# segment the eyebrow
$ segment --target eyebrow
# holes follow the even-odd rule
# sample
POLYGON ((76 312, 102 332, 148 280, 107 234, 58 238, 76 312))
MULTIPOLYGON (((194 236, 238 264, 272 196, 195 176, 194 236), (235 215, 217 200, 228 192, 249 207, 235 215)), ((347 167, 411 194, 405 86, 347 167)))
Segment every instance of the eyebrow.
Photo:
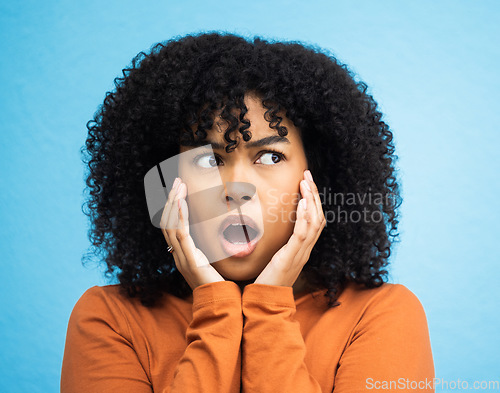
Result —
MULTIPOLYGON (((283 136, 275 135, 267 137, 261 139, 252 141, 252 140, 248 141, 244 143, 245 148, 250 149, 250 148, 267 146, 280 143, 285 143, 290 144, 289 139, 283 136)), ((203 146, 209 144, 211 145, 213 150, 221 150, 225 148, 225 145, 214 141, 199 140, 189 145, 195 147, 203 146)))

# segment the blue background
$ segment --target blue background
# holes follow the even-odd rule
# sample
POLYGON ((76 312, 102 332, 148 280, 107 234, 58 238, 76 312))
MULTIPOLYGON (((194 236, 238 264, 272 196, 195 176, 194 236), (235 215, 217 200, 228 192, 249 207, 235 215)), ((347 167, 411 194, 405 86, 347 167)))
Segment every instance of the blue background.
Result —
POLYGON ((86 125, 123 68, 128 65, 135 54, 173 36, 211 30, 223 30, 244 35, 306 42, 329 49, 368 84, 394 133, 403 187, 401 242, 393 249, 391 282, 403 283, 419 297, 427 314, 437 377, 446 380, 500 380, 499 254, 498 245, 499 143, 498 75, 500 2, 496 1, 259 1, 144 1, 140 4, 134 1, 23 1, 3 2, 0 8, 1 81, 0 206, 1 285, 0 332, 2 338, 0 364, 0 392, 57 392, 67 324, 73 305, 88 287, 107 284, 99 267, 82 268, 80 260, 89 243, 86 236, 88 224, 82 211, 84 179, 79 150, 86 138, 86 125))

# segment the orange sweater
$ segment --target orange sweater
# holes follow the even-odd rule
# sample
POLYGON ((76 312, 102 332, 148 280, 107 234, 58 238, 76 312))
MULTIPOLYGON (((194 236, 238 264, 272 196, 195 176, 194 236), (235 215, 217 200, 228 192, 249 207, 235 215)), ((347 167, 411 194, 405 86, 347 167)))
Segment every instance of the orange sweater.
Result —
POLYGON ((364 289, 353 283, 349 284, 339 297, 340 306, 327 309, 323 290, 293 298, 293 288, 249 283, 242 292, 233 281, 222 281, 198 286, 190 298, 185 300, 166 294, 156 308, 145 308, 138 300, 121 295, 117 285, 95 286, 85 292, 75 306, 69 321, 61 378, 61 393, 168 393, 230 392, 261 393, 272 392, 301 393, 383 391, 435 391, 430 385, 435 375, 426 317, 421 304, 415 295, 403 285, 386 283, 376 289, 364 289))

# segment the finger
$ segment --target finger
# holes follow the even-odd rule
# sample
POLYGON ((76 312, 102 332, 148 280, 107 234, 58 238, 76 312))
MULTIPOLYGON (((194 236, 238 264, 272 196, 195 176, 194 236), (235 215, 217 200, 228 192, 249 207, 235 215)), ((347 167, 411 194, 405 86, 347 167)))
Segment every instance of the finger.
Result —
POLYGON ((306 214, 306 218, 309 225, 309 229, 311 237, 311 239, 315 241, 319 236, 318 232, 319 234, 324 226, 322 221, 326 222, 322 209, 323 208, 318 208, 321 213, 319 216, 318 213, 317 201, 314 197, 312 190, 306 188, 309 184, 305 179, 301 183, 301 191, 308 202, 308 206, 306 214))
MULTIPOLYGON (((321 232, 321 219, 317 215, 317 210, 315 206, 316 201, 313 196, 312 190, 307 188, 308 183, 306 180, 302 180, 300 185, 302 194, 304 195, 304 200, 306 203, 306 207, 304 210, 304 216, 307 226, 307 233, 301 248, 297 252, 296 260, 302 260, 304 255, 309 255, 310 251, 318 239, 321 232)), ((300 219, 298 219, 299 223, 300 226, 300 219)))
POLYGON ((304 219, 306 223, 307 227, 306 237, 303 242, 301 248, 297 252, 297 258, 301 261, 306 262, 307 258, 303 260, 305 254, 309 254, 317 239, 317 225, 315 225, 315 221, 310 218, 311 214, 315 216, 315 210, 310 204, 309 200, 305 199, 307 202, 307 208, 304 215, 304 219))
POLYGON ((305 175, 307 183, 310 187, 313 199, 314 199, 314 205, 316 209, 316 212, 320 222, 322 224, 326 223, 326 219, 325 219, 323 210, 320 195, 319 197, 319 192, 316 184, 312 178, 312 176, 309 169, 305 175))
POLYGON ((178 271, 181 271, 181 267, 179 261, 179 259, 176 252, 172 252, 172 255, 174 259, 175 263, 175 265, 178 271))
POLYGON ((189 217, 187 204, 184 198, 180 198, 178 202, 179 202, 179 229, 177 232, 177 239, 188 264, 192 267, 194 266, 198 267, 208 265, 208 260, 203 260, 200 258, 196 258, 197 254, 197 249, 191 236, 190 237, 188 217, 189 217), (198 260, 200 263, 199 265, 198 260))
POLYGON ((301 250, 308 239, 309 235, 308 224, 306 219, 307 201, 304 197, 298 203, 296 216, 297 216, 294 228, 292 235, 286 245, 285 254, 282 259, 285 260, 294 260, 302 254, 301 250))
POLYGON ((166 230, 170 244, 174 250, 173 252, 177 254, 181 268, 183 268, 186 264, 186 257, 179 243, 177 233, 179 229, 180 225, 179 220, 179 206, 178 201, 181 197, 184 188, 187 187, 181 181, 177 189, 177 193, 174 198, 171 204, 171 209, 167 221, 167 228, 166 230))
POLYGON ((179 197, 180 195, 178 202, 180 211, 179 212, 179 225, 184 228, 188 235, 190 234, 189 223, 189 211, 186 200, 185 199, 186 195, 186 190, 185 185, 184 187, 180 192, 179 197))
POLYGON ((173 248, 170 253, 171 253, 174 259, 175 263, 175 265, 178 271, 181 271, 182 265, 181 267, 179 257, 177 254, 176 250, 172 244, 172 242, 167 232, 164 228, 162 228, 162 232, 166 241, 167 244, 173 248))
POLYGON ((184 218, 186 214, 187 206, 183 198, 179 198, 176 203, 177 207, 177 211, 178 217, 179 222, 177 230, 175 232, 175 238, 179 245, 179 250, 185 257, 187 262, 190 262, 193 258, 194 254, 194 250, 190 248, 186 241, 187 237, 190 237, 188 229, 186 227, 187 220, 184 218))
MULTIPOLYGON (((317 188, 314 184, 307 180, 303 180, 301 183, 301 191, 310 204, 310 208, 307 209, 308 216, 307 216, 313 238, 316 240, 319 236, 326 223, 317 188), (313 189, 310 189, 312 184, 313 189)), ((309 177, 306 174, 305 177, 309 177)))
POLYGON ((166 229, 168 228, 167 223, 170 214, 173 207, 173 200, 174 200, 177 193, 177 191, 181 183, 182 183, 180 178, 176 178, 176 179, 172 188, 169 193, 162 215, 162 220, 161 218, 160 225, 161 227, 166 229))
POLYGON ((173 200, 176 194, 176 192, 180 183, 180 179, 176 178, 173 186, 169 193, 168 197, 163 210, 162 215, 160 222, 160 227, 168 245, 173 245, 170 241, 169 236, 167 230, 170 224, 168 224, 169 218, 172 208, 173 200))
POLYGON ((307 187, 309 187, 307 180, 302 180, 300 183, 300 188, 301 194, 306 201, 307 203, 307 207, 305 210, 305 218, 307 222, 311 222, 312 219, 314 219, 316 210, 314 206, 315 202, 311 189, 307 187))

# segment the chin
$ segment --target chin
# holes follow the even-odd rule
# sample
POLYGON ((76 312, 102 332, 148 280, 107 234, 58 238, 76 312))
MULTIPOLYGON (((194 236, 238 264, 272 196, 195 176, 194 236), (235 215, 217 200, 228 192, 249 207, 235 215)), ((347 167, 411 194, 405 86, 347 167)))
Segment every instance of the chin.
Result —
POLYGON ((231 261, 230 258, 225 260, 216 262, 212 264, 212 265, 222 277, 226 280, 237 282, 241 282, 254 281, 258 276, 263 269, 264 268, 259 269, 251 268, 240 261, 231 261))

